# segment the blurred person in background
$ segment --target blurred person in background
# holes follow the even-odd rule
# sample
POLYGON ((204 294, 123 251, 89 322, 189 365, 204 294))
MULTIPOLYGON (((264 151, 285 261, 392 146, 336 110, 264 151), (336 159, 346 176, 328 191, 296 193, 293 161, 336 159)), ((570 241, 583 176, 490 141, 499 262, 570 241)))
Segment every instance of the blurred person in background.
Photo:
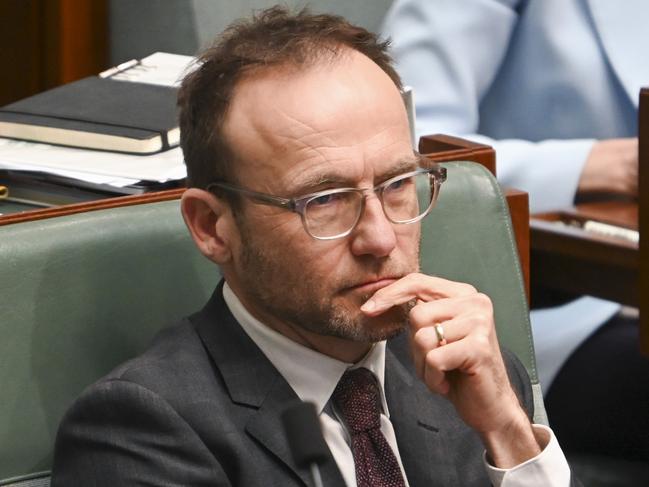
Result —
MULTIPOLYGON (((637 132, 638 93, 642 85, 649 85, 649 62, 647 58, 649 3, 645 0, 619 2, 568 0, 525 1, 507 0, 396 0, 386 17, 382 33, 392 39, 392 53, 405 84, 413 87, 417 114, 417 135, 446 133, 489 144, 496 150, 498 177, 502 184, 529 192, 531 213, 570 207, 578 197, 601 193, 633 198, 637 196, 638 151, 637 132)), ((638 352, 638 319, 620 314, 620 305, 588 296, 557 306, 531 311, 540 379, 551 424, 566 449, 648 460, 649 452, 649 361, 638 352)))

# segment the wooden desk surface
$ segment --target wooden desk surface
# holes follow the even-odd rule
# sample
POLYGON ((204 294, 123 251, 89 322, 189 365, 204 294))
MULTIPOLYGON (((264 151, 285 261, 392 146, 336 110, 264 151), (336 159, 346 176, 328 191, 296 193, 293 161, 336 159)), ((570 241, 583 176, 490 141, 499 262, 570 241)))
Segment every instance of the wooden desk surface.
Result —
POLYGON ((605 201, 607 202, 586 203, 576 205, 576 215, 583 221, 591 220, 606 223, 624 228, 635 230, 639 230, 639 206, 637 202, 615 201, 605 201))
POLYGON ((533 216, 530 222, 531 256, 531 280, 533 289, 537 286, 553 289, 576 295, 586 294, 613 300, 632 306, 639 306, 640 298, 637 282, 639 261, 638 244, 628 240, 590 232, 575 224, 593 218, 598 221, 607 221, 618 226, 621 222, 613 218, 619 213, 627 220, 637 213, 637 205, 626 205, 626 207, 614 208, 606 207, 601 219, 597 208, 587 207, 583 213, 577 208, 570 210, 533 216))

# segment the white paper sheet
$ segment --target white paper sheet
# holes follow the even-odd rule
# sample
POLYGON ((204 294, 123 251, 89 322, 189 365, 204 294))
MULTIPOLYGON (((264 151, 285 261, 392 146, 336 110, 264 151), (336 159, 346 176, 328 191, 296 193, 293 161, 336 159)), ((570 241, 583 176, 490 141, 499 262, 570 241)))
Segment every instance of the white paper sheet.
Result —
MULTIPOLYGON (((110 76, 111 79, 117 80, 130 81, 167 86, 178 86, 183 77, 194 68, 194 57, 183 55, 161 52, 157 52, 144 58, 138 63, 135 61, 128 62, 123 64, 126 69, 119 71, 120 65, 114 69, 118 72, 110 76)), ((102 76, 111 72, 111 69, 99 75, 102 76)))
POLYGON ((160 153, 144 156, 72 148, 0 138, 0 169, 39 171, 70 177, 94 183, 101 183, 111 180, 116 182, 115 186, 124 186, 128 184, 119 183, 120 180, 137 181, 141 180, 163 182, 184 178, 186 174, 182 153, 179 147, 160 153))

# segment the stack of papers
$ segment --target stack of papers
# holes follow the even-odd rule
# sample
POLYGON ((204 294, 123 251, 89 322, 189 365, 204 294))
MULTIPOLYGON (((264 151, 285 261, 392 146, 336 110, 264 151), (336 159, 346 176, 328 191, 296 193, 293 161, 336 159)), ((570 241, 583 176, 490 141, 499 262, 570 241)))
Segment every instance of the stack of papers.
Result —
POLYGON ((145 156, 64 147, 0 138, 0 169, 11 170, 36 171, 79 180, 95 184, 103 184, 119 187, 125 187, 141 181, 149 181, 162 183, 185 178, 186 172, 181 149, 177 147, 167 151, 145 156))
MULTIPOLYGON (((180 147, 150 155, 134 155, 51 145, 48 144, 0 138, 0 170, 39 172, 77 180, 96 185, 107 185, 117 188, 123 188, 144 181, 154 183, 163 183, 182 179, 187 176, 180 147)), ((177 86, 182 78, 194 65, 194 57, 163 53, 155 53, 139 61, 129 62, 100 74, 116 79, 169 86, 177 86)))

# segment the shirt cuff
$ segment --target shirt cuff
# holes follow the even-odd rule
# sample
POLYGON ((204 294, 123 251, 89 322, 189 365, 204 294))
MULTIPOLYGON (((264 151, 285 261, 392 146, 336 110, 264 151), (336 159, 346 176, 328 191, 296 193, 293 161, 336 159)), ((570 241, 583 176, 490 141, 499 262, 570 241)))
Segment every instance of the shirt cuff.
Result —
POLYGON ((548 426, 533 424, 534 434, 539 444, 543 449, 540 454, 510 469, 503 469, 495 467, 489 464, 485 452, 482 457, 493 487, 569 487, 571 475, 569 466, 562 450, 552 430, 548 426))

